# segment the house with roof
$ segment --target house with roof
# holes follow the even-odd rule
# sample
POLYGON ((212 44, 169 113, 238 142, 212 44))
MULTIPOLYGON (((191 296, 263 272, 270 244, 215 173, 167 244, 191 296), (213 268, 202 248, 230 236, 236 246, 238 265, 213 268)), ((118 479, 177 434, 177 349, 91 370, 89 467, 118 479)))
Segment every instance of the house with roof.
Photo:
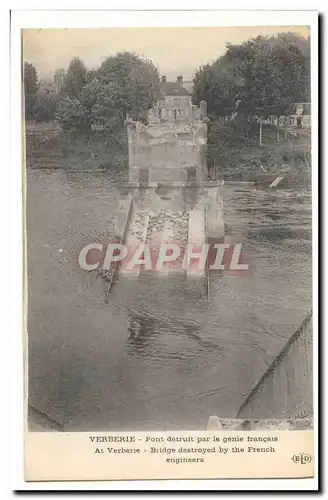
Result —
POLYGON ((194 83, 193 80, 183 80, 183 87, 192 95, 194 83))
POLYGON ((159 98, 156 104, 158 115, 161 120, 181 120, 193 118, 193 109, 191 93, 183 86, 183 78, 180 74, 177 78, 175 82, 171 81, 167 81, 166 76, 162 76, 162 82, 161 84, 159 98))
POLYGON ((186 183, 203 182, 207 174, 207 157, 206 153, 207 135, 207 105, 206 101, 201 101, 199 107, 192 105, 191 93, 183 86, 183 79, 180 75, 175 82, 169 82, 163 76, 159 94, 152 108, 148 110, 147 123, 132 120, 128 114, 125 121, 127 127, 129 151, 129 180, 133 183, 143 182, 144 184, 163 182, 177 183, 177 185, 186 185, 186 183))

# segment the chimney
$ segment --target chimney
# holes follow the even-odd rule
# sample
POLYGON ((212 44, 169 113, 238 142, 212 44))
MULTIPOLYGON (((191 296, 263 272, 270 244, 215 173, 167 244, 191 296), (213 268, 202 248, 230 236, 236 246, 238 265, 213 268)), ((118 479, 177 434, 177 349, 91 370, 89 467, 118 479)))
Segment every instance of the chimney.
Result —
POLYGON ((167 79, 166 75, 162 75, 161 82, 162 80, 162 84, 165 84, 167 80, 167 79))
POLYGON ((177 85, 178 87, 182 87, 183 83, 183 79, 182 75, 181 75, 177 77, 177 85))

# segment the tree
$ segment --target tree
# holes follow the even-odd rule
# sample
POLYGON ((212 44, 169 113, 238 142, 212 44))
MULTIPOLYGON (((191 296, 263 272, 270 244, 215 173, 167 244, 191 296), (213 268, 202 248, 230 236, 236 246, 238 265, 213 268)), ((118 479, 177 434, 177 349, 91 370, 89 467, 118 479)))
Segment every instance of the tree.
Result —
POLYGON ((34 117, 35 109, 37 98, 36 94, 38 89, 38 77, 36 69, 33 64, 28 62, 24 62, 24 70, 23 83, 25 99, 25 119, 31 119, 34 117))
POLYGON ((103 131, 107 130, 109 132, 122 126, 124 122, 124 114, 120 108, 118 95, 119 91, 115 84, 101 82, 96 78, 84 86, 82 93, 81 100, 84 110, 84 123, 93 131, 103 131))
POLYGON ((24 85, 25 95, 35 95, 38 89, 38 77, 37 72, 35 67, 32 63, 26 62, 24 64, 24 85))
POLYGON ((100 85, 110 89, 111 101, 118 115, 118 119, 122 124, 128 112, 133 119, 144 119, 147 111, 151 106, 159 91, 160 86, 160 82, 158 70, 151 61, 142 59, 133 53, 126 52, 122 52, 106 59, 96 73, 96 78, 100 85))
POLYGON ((96 77, 96 71, 95 69, 91 69, 87 71, 87 81, 88 83, 95 79, 96 77))
POLYGON ((70 61, 68 69, 62 80, 61 90, 62 94, 67 96, 73 99, 79 98, 79 97, 84 86, 87 82, 87 71, 85 66, 83 62, 77 56, 70 61))
MULTIPOLYGON (((215 164, 217 168, 228 171, 251 156, 255 156, 263 130, 261 125, 262 119, 270 115, 287 116, 297 102, 306 102, 310 100, 310 39, 302 37, 294 33, 281 33, 271 37, 258 37, 240 44, 227 44, 226 53, 215 61, 200 68, 195 74, 193 90, 193 98, 196 105, 202 100, 206 100, 210 119, 208 131, 208 157, 209 165, 215 164), (228 121, 219 121, 220 117, 228 117, 233 119, 228 121)), ((265 164, 265 158, 260 155, 261 163, 265 164)), ((278 127, 277 130, 272 130, 278 139, 278 127)))
POLYGON ((64 130, 72 132, 74 134, 80 132, 84 130, 84 109, 82 104, 79 99, 74 98, 70 98, 69 96, 61 97, 57 104, 55 117, 61 125, 64 130))
POLYGON ((34 116, 36 120, 41 122, 46 121, 51 121, 55 119, 57 105, 59 97, 57 93, 38 93, 36 103, 34 109, 34 116))
POLYGON ((295 102, 305 102, 309 100, 310 52, 310 40, 293 33, 281 33, 276 36, 270 37, 258 37, 238 45, 227 44, 227 50, 225 54, 212 64, 199 69, 195 76, 194 83, 194 101, 199 102, 202 98, 208 102, 208 109, 218 117, 232 114, 235 110, 241 120, 252 121, 253 117, 257 115, 263 117, 273 114, 277 115, 288 114, 291 108, 295 102), (239 101, 238 109, 236 109, 236 101, 239 101))
POLYGON ((152 104, 159 91, 160 83, 158 71, 151 61, 144 60, 134 54, 124 52, 107 58, 97 70, 92 70, 82 74, 86 76, 82 80, 78 74, 78 86, 74 79, 76 74, 71 71, 70 88, 75 91, 68 93, 68 87, 64 85, 65 89, 65 99, 59 103, 56 116, 66 129, 72 126, 74 130, 94 132, 108 132, 112 134, 123 127, 127 112, 134 119, 145 119, 147 110, 152 104), (77 123, 80 116, 81 124, 77 123), (68 116, 72 112, 71 120, 68 116))
POLYGON ((243 81, 236 73, 232 63, 228 64, 222 57, 212 65, 207 65, 199 69, 195 74, 193 91, 194 101, 197 105, 202 100, 207 101, 208 113, 218 117, 231 115, 235 109, 236 104, 236 100, 239 94, 243 81))

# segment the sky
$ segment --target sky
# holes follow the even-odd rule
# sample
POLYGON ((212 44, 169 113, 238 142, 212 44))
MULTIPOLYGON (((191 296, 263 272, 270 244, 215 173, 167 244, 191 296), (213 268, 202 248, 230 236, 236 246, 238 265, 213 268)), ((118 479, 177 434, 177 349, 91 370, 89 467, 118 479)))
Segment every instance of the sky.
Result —
POLYGON ((248 26, 244 27, 198 27, 176 28, 172 27, 164 28, 92 28, 44 29, 28 29, 23 31, 23 59, 34 64, 40 78, 52 79, 55 68, 67 68, 70 60, 74 57, 80 57, 89 69, 99 67, 102 61, 107 57, 122 51, 128 51, 136 53, 141 56, 151 59, 160 72, 175 80, 177 75, 182 74, 185 80, 191 80, 194 72, 198 67, 214 60, 225 53, 226 42, 237 44, 259 35, 271 35, 275 33, 291 31, 307 37, 310 29, 305 26, 283 26, 255 27, 248 26))

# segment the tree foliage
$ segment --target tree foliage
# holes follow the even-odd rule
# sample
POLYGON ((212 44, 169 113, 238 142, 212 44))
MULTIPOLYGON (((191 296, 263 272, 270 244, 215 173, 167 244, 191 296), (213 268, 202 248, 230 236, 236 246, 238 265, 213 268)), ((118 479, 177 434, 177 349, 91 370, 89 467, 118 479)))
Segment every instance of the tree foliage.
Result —
MULTIPOLYGON (((200 68, 195 74, 193 92, 193 99, 197 105, 202 99, 207 101, 210 120, 208 132, 208 165, 223 171, 233 171, 235 167, 257 152, 259 143, 259 127, 258 120, 272 115, 280 116, 290 114, 296 102, 308 102, 310 98, 310 40, 293 33, 281 33, 275 36, 254 38, 241 44, 227 44, 226 53, 215 61, 200 68), (218 119, 224 117, 234 118, 226 122, 218 119)), ((277 137, 276 130, 270 130, 265 128, 267 137, 277 137)), ((265 163, 265 159, 261 156, 260 163, 265 163)))
POLYGON ((151 61, 142 59, 136 55, 128 52, 124 52, 108 58, 103 62, 97 73, 97 78, 102 85, 107 85, 111 86, 111 93, 114 98, 116 110, 120 112, 123 120, 128 112, 135 119, 143 118, 147 109, 151 107, 154 97, 158 94, 160 83, 158 71, 151 61))
POLYGON ((84 118, 84 109, 82 104, 80 100, 76 98, 72 98, 68 96, 62 96, 57 104, 56 111, 56 117, 59 121, 63 129, 67 131, 71 131, 74 133, 76 133, 83 130, 84 118))
POLYGON ((85 66, 82 60, 76 57, 70 61, 67 72, 63 75, 62 80, 61 91, 63 95, 67 96, 72 99, 79 98, 82 90, 87 81, 87 71, 85 66))
MULTIPOLYGON (((144 60, 134 54, 128 52, 124 52, 107 58, 98 69, 83 73, 83 78, 81 78, 82 71, 75 73, 69 70, 70 80, 67 76, 65 82, 71 81, 69 86, 64 84, 63 93, 65 97, 61 98, 56 114, 57 118, 64 128, 77 130, 102 131, 113 131, 123 126, 127 113, 136 120, 145 118, 147 109, 151 106, 154 98, 158 92, 160 83, 158 71, 151 61, 144 60), (74 83, 73 75, 77 75, 78 83, 74 83), (74 90, 69 93, 68 88, 74 90)), ((70 68, 78 66, 70 62, 70 68)))
POLYGON ((35 95, 38 89, 38 77, 37 72, 35 67, 32 63, 26 62, 24 64, 24 85, 25 95, 35 95))
POLYGON ((310 75, 310 40, 293 33, 281 33, 276 36, 268 37, 260 36, 238 45, 227 44, 227 52, 212 64, 199 68, 194 79, 194 99, 197 104, 201 100, 207 100, 209 112, 218 117, 230 115, 237 111, 239 115, 250 119, 255 116, 281 115, 289 113, 295 102, 308 102, 310 95, 309 87, 310 75))
POLYGON ((24 69, 23 82, 25 102, 25 118, 28 119, 32 118, 34 115, 37 98, 36 94, 38 90, 39 85, 37 72, 35 66, 31 63, 24 61, 24 69))
POLYGON ((59 97, 58 93, 39 93, 37 96, 35 105, 33 109, 33 117, 36 121, 43 122, 51 121, 55 119, 56 110, 59 97))

